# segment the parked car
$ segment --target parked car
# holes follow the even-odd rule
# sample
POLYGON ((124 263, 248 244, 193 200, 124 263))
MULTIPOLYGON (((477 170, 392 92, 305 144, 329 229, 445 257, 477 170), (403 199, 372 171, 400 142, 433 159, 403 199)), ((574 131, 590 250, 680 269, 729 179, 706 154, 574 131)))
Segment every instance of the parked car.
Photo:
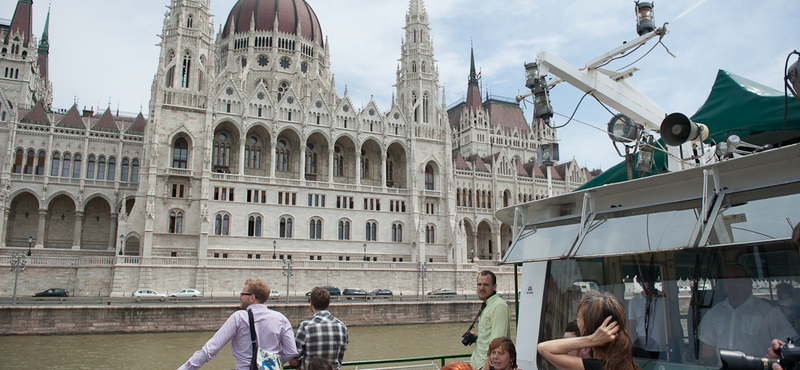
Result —
POLYGON ((689 286, 682 286, 679 288, 679 292, 682 293, 690 293, 691 291, 691 287, 689 286))
POLYGON ((366 291, 362 289, 352 288, 348 288, 343 291, 342 295, 345 296, 349 300, 357 298, 364 298, 365 300, 369 297, 366 291))
POLYGON ((51 288, 42 292, 36 293, 31 296, 36 297, 68 297, 69 295, 68 291, 66 289, 58 288, 51 288))
POLYGON ((159 292, 153 290, 147 289, 141 289, 136 291, 131 295, 134 297, 150 297, 165 298, 166 296, 165 294, 157 293, 159 292))
POLYGON ((375 298, 384 298, 389 299, 393 298, 393 293, 391 290, 387 289, 376 289, 368 293, 369 296, 374 299, 375 298))
POLYGON ((280 292, 276 289, 271 289, 270 292, 269 298, 272 299, 278 300, 280 296, 280 292))
POLYGON ((202 292, 199 291, 194 289, 183 289, 176 292, 169 294, 170 297, 201 297, 203 296, 202 292))
POLYGON ((454 296, 458 294, 453 290, 451 289, 441 288, 431 292, 426 293, 428 294, 426 295, 443 296, 454 296))
MULTIPOLYGON (((339 296, 341 295, 341 291, 338 288, 330 286, 324 286, 320 288, 326 289, 329 292, 330 296, 339 296)), ((310 296, 310 292, 309 292, 305 294, 307 295, 305 296, 310 296)))

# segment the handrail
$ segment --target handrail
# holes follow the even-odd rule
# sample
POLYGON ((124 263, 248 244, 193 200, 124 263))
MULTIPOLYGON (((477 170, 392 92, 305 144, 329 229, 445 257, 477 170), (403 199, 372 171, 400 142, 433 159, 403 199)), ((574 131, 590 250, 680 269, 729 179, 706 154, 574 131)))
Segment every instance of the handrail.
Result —
POLYGON ((446 359, 450 359, 471 357, 471 352, 466 354, 442 355, 432 356, 412 357, 408 358, 390 359, 373 360, 353 361, 345 361, 341 366, 355 366, 379 364, 411 362, 433 360, 441 360, 441 367, 445 366, 446 359))

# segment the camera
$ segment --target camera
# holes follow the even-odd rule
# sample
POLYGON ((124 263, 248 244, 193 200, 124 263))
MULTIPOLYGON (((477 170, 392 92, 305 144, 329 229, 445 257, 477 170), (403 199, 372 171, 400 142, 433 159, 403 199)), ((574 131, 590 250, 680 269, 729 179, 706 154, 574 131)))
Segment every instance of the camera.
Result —
POLYGON ((471 345, 477 341, 477 337, 468 330, 462 336, 462 341, 461 341, 464 346, 468 346, 471 345))
POLYGON ((787 343, 783 344, 778 352, 781 358, 771 358, 751 356, 739 351, 720 349, 720 356, 722 364, 721 370, 772 370, 772 363, 778 363, 782 366, 784 370, 800 370, 797 365, 800 361, 800 347, 795 347, 791 340, 787 340, 787 343))

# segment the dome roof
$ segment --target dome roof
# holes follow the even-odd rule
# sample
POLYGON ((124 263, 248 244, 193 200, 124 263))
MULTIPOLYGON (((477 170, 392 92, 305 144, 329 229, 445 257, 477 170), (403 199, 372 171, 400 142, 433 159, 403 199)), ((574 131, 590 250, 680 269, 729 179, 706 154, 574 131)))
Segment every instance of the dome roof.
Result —
POLYGON ((297 34, 298 23, 301 28, 302 37, 324 47, 321 27, 315 13, 305 0, 238 0, 228 15, 225 26, 221 37, 226 38, 231 34, 247 32, 251 29, 251 21, 255 21, 255 31, 273 31, 277 17, 278 24, 277 31, 289 34, 297 34))

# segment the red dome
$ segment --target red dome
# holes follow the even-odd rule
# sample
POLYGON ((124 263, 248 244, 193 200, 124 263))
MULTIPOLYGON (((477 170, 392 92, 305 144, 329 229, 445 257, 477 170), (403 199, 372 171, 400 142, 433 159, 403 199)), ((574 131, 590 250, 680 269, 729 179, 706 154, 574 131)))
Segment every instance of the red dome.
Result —
POLYGON ((276 14, 278 18, 278 31, 289 34, 297 34, 297 24, 301 25, 302 37, 324 47, 321 27, 315 13, 305 0, 238 0, 229 13, 223 32, 222 37, 227 38, 231 33, 235 34, 249 31, 251 27, 251 20, 255 19, 255 31, 273 31, 276 14))

